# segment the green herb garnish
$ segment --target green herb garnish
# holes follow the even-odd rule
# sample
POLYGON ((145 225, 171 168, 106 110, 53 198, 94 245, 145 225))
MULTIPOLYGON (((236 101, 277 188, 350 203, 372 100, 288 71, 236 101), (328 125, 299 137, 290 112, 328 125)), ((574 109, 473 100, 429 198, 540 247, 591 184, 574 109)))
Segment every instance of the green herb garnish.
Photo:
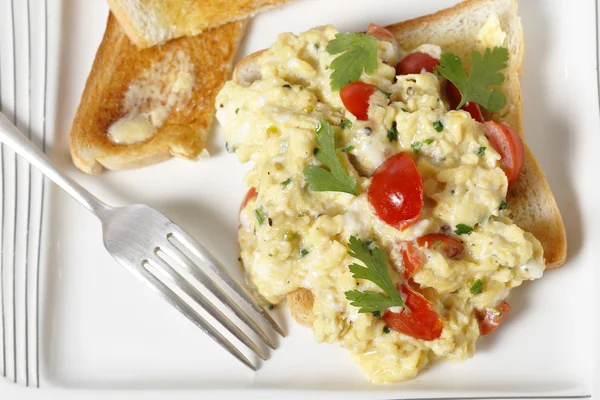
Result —
POLYGON ((236 108, 235 113, 235 114, 239 114, 238 113, 240 109, 241 108, 236 108))
POLYGON ((372 36, 361 33, 340 33, 335 36, 337 37, 328 43, 326 50, 330 55, 341 54, 334 59, 330 66, 333 71, 331 75, 331 86, 333 91, 338 91, 348 83, 359 80, 363 70, 370 75, 377 67, 377 40, 372 36))
POLYGON ((433 126, 434 128, 438 133, 443 131, 444 127, 441 121, 439 120, 435 120, 437 121, 433 122, 433 126))
POLYGON ((493 49, 487 48, 482 56, 478 51, 471 51, 471 69, 468 78, 460 58, 454 54, 447 52, 442 54, 437 71, 457 87, 461 95, 461 101, 456 109, 458 110, 467 102, 474 102, 495 113, 505 106, 507 101, 505 95, 497 89, 488 87, 498 85, 504 82, 505 76, 500 71, 506 68, 508 59, 508 50, 503 47, 496 47, 493 49))
POLYGON ((432 144, 435 140, 434 138, 427 138, 429 139, 425 139, 423 142, 424 144, 428 144, 428 145, 432 144))
POLYGON ((347 148, 342 149, 342 153, 343 152, 347 153, 351 151, 356 147, 352 145, 349 146, 345 147, 347 148))
POLYGON ((390 143, 398 140, 398 136, 397 125, 395 121, 393 122, 392 123, 391 127, 387 132, 387 137, 390 143))
POLYGON ((288 186, 291 182, 291 178, 288 178, 288 179, 282 182, 281 181, 281 186, 284 187, 288 186))
POLYGON ((256 218, 260 226, 261 225, 264 223, 264 216, 261 210, 259 209, 255 209, 254 212, 256 218))
POLYGON ((352 123, 351 120, 347 119, 344 119, 340 124, 340 128, 344 129, 346 128, 350 128, 352 127, 352 123))
POLYGON ((383 332, 386 334, 390 333, 390 328, 386 325, 385 327, 384 325, 383 332))
POLYGON ((479 147, 477 151, 477 155, 480 156, 484 156, 486 148, 486 147, 481 146, 483 147, 479 147))
POLYGON ((309 255, 309 251, 305 249, 302 249, 300 252, 301 256, 303 257, 307 255, 308 253, 309 255))
POLYGON ((373 312, 372 313, 373 317, 377 318, 381 318, 381 314, 380 311, 375 311, 373 312))
POLYGON ((417 142, 413 142, 411 145, 412 150, 416 153, 420 152, 420 151, 422 147, 422 142, 418 141, 417 142))
POLYGON ((317 135, 316 140, 319 148, 315 155, 316 159, 329 169, 312 165, 304 168, 303 174, 307 183, 312 191, 335 191, 348 193, 357 196, 359 193, 357 187, 356 180, 348 174, 338 157, 335 147, 335 140, 333 128, 327 121, 321 121, 316 129, 317 135))
POLYGON ((350 250, 347 254, 363 262, 365 266, 354 263, 348 267, 353 274, 353 278, 369 280, 381 288, 385 294, 372 291, 366 291, 362 292, 357 290, 345 291, 346 298, 351 301, 351 306, 360 307, 359 313, 382 311, 390 307, 400 306, 408 309, 401 297, 392 280, 388 270, 386 255, 382 250, 377 247, 370 251, 368 244, 351 235, 348 245, 350 250))
POLYGON ((457 224, 456 227, 455 234, 460 235, 467 234, 467 235, 472 233, 473 229, 473 227, 463 224, 457 224))
POLYGON ((507 209, 509 204, 504 200, 502 200, 499 206, 499 210, 503 210, 507 209))
POLYGON ((479 280, 476 280, 470 289, 470 292, 475 295, 478 294, 482 293, 483 289, 483 282, 481 279, 477 279, 479 280))

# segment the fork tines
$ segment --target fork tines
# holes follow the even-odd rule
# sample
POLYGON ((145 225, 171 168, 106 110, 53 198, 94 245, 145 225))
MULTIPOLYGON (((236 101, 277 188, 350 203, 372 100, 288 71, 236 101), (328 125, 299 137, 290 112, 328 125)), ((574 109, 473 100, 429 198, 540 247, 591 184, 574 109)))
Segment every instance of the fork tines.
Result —
POLYGON ((167 243, 156 247, 152 256, 142 261, 142 267, 136 271, 147 284, 204 332, 244 364, 253 370, 257 369, 244 354, 239 350, 208 321, 203 317, 183 298, 159 277, 154 271, 158 271, 167 278, 171 284, 204 310, 219 324, 263 360, 267 360, 267 354, 240 328, 180 273, 175 267, 179 267, 210 292, 265 343, 272 349, 276 349, 276 344, 250 315, 227 294, 203 269, 208 268, 248 306, 252 308, 264 321, 278 333, 284 337, 283 331, 271 317, 256 301, 253 297, 210 252, 172 222, 168 228, 171 233, 167 235, 167 243), (198 266, 183 250, 189 251, 191 255, 200 261, 198 266))

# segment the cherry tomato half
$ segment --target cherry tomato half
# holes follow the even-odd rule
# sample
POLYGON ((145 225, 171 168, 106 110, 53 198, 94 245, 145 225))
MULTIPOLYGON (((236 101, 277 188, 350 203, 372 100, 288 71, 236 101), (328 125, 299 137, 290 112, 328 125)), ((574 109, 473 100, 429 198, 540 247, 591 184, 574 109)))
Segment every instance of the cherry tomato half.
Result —
MULTIPOLYGON (((448 81, 446 88, 446 93, 450 107, 451 109, 455 109, 460 103, 462 99, 460 92, 456 86, 452 82, 448 81)), ((469 112, 469 113, 473 119, 481 123, 485 122, 479 104, 468 102, 463 105, 462 110, 469 112)))
POLYGON ((423 252, 419 249, 414 241, 403 242, 400 248, 400 252, 402 256, 404 267, 404 278, 407 280, 411 279, 416 273, 420 270, 424 263, 424 256, 423 252))
POLYGON ((420 247, 425 247, 433 249, 441 253, 446 257, 452 259, 460 255, 464 248, 463 242, 456 238, 440 233, 434 233, 425 235, 416 239, 417 245, 420 247))
POLYGON ((396 67, 396 71, 397 75, 420 74, 424 70, 428 72, 433 72, 435 67, 439 65, 439 60, 426 53, 419 52, 415 52, 408 55, 398 63, 396 67))
POLYGON ((431 248, 441 253, 446 257, 451 259, 459 256, 462 252, 464 248, 464 244, 460 240, 444 234, 438 233, 432 233, 420 237, 413 241, 401 243, 400 251, 403 259, 404 267, 404 276, 407 280, 411 278, 420 270, 424 263, 424 254, 421 248, 431 248))
POLYGON ((377 88, 375 85, 370 84, 359 81, 355 81, 348 84, 343 87, 340 92, 340 96, 345 108, 359 120, 367 120, 368 118, 369 99, 377 88))
POLYGON ((401 288, 401 294, 406 297, 405 303, 410 311, 404 308, 398 313, 388 311, 383 314, 383 318, 387 326, 396 331, 418 339, 429 341, 437 339, 441 336, 443 328, 443 323, 438 313, 433 309, 433 305, 422 295, 404 283, 401 288))
POLYGON ((396 38, 390 31, 385 28, 375 24, 371 23, 365 33, 374 37, 380 40, 388 41, 398 47, 398 43, 396 38))
POLYGON ((511 306, 504 300, 503 300, 498 303, 496 307, 490 308, 486 308, 482 311, 478 312, 478 316, 480 332, 481 335, 486 335, 496 330, 511 310, 511 306))
POLYGON ((411 157, 405 153, 399 153, 385 160, 377 169, 373 175, 371 185, 368 191, 368 200, 375 210, 376 215, 382 220, 388 224, 402 230, 416 222, 421 214, 423 203, 423 197, 422 182, 415 164, 411 157))
POLYGON ((524 146, 521 138, 508 124, 501 122, 489 121, 484 123, 484 131, 491 145, 501 156, 502 168, 507 176, 509 186, 518 179, 524 167, 524 146))

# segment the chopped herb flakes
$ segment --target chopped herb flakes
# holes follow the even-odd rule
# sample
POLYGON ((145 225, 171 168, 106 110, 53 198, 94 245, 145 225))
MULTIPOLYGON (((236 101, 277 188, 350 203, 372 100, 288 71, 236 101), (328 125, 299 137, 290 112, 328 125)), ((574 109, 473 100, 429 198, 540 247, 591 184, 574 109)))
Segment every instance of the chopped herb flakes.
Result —
POLYGON ((457 224, 456 227, 455 234, 460 235, 467 234, 467 235, 472 233, 473 229, 473 227, 463 224, 457 224))
POLYGON ((352 128, 352 124, 351 120, 347 119, 344 119, 340 124, 340 128, 344 129, 347 128, 352 128))
POLYGON ((261 225, 264 223, 264 216, 261 210, 257 209, 255 209, 254 212, 256 218, 260 226, 261 225))
POLYGON ((396 122, 393 122, 390 129, 388 129, 387 133, 387 137, 390 143, 398 140, 398 135, 397 126, 396 122))
POLYGON ((504 210, 508 208, 508 203, 504 200, 503 199, 499 206, 499 210, 504 210))
POLYGON ((433 126, 436 131, 438 132, 442 132, 444 128, 444 127, 441 121, 440 120, 436 120, 438 121, 433 122, 433 126))
POLYGON ((416 153, 420 152, 420 151, 422 147, 422 142, 418 141, 417 142, 413 142, 411 145, 412 150, 416 153))
POLYGON ((309 251, 305 249, 302 249, 300 252, 301 256, 303 257, 307 255, 308 253, 309 255, 309 251))
POLYGON ((390 332, 390 328, 388 326, 384 326, 383 331, 385 334, 391 333, 390 332))
POLYGON ((480 156, 484 156, 486 148, 486 147, 481 146, 483 147, 479 147, 477 151, 477 155, 480 156))
POLYGON ((481 279, 477 279, 479 280, 476 280, 470 289, 470 292, 475 295, 478 294, 482 293, 483 289, 483 282, 481 279))
POLYGON ((288 186, 291 182, 291 178, 288 178, 288 179, 282 182, 281 181, 281 186, 284 187, 288 186))

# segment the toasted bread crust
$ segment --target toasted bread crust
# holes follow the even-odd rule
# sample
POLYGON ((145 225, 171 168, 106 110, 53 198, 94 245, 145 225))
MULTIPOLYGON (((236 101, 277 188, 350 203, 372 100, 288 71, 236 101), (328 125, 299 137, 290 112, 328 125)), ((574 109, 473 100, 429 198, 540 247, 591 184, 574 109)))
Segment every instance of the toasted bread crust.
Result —
POLYGON ((225 0, 213 1, 159 0, 107 0, 112 12, 127 35, 136 46, 141 49, 165 43, 170 40, 185 36, 193 36, 212 28, 231 22, 249 18, 260 12, 272 7, 286 3, 291 0, 225 0))
POLYGON ((137 168, 163 161, 174 155, 195 160, 205 149, 207 136, 212 124, 214 113, 214 98, 230 74, 232 62, 245 26, 245 21, 234 22, 208 31, 201 35, 173 40, 163 46, 139 50, 132 44, 111 14, 108 19, 106 31, 87 81, 71 130, 70 143, 71 155, 76 166, 84 172, 91 174, 100 173, 104 167, 114 170, 137 168), (124 97, 130 85, 147 69, 166 55, 184 51, 193 65, 195 80, 191 96, 185 107, 170 110, 166 120, 153 136, 144 142, 126 145, 116 144, 110 140, 107 133, 109 126, 123 116, 124 97))
MULTIPOLYGON (((517 16, 517 0, 466 0, 453 7, 425 16, 391 25, 387 27, 398 39, 402 47, 406 46, 405 50, 410 50, 424 43, 439 44, 444 50, 454 52, 465 60, 475 45, 474 37, 465 39, 463 26, 470 15, 478 12, 484 15, 491 12, 507 12, 512 23, 508 46, 510 55, 509 64, 505 72, 506 80, 501 87, 507 98, 507 107, 497 113, 486 115, 488 119, 507 122, 523 137, 522 114, 522 101, 519 78, 521 73, 524 53, 524 45, 521 26, 517 16), (456 20, 457 31, 455 36, 443 34, 450 20, 456 20), (469 42, 470 46, 464 47, 464 42, 469 42)), ((563 220, 553 195, 546 180, 545 175, 525 143, 525 164, 523 172, 518 181, 509 188, 507 199, 514 222, 524 230, 532 233, 541 243, 544 249, 546 265, 548 269, 558 268, 565 263, 567 252, 567 239, 563 220)), ((286 296, 292 316, 300 324, 312 327, 315 317, 313 310, 314 297, 308 289, 300 288, 286 296)), ((256 62, 262 51, 247 56, 234 69, 234 79, 244 86, 261 77, 256 62)), ((487 18, 479 21, 479 28, 487 18)))

